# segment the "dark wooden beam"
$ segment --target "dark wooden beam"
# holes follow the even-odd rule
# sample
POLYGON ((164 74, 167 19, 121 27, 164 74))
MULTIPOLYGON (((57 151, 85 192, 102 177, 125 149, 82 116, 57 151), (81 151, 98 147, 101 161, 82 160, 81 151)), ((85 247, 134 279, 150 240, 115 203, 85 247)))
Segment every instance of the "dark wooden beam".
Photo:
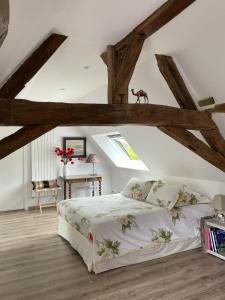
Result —
POLYGON ((108 102, 109 104, 113 104, 113 102, 117 102, 121 103, 121 99, 120 98, 116 101, 114 100, 116 95, 116 54, 113 46, 109 45, 107 48, 107 60, 108 78, 108 102))
POLYGON ((58 126, 63 125, 110 125, 133 124, 139 124, 153 126, 172 126, 193 129, 206 129, 208 130, 215 129, 215 125, 211 121, 207 113, 203 112, 185 110, 178 108, 160 105, 146 104, 129 104, 119 105, 115 104, 111 105, 107 104, 76 104, 53 102, 40 102, 24 100, 4 99, 0 99, 0 126, 6 126, 47 125, 54 125, 58 126))
POLYGON ((0 48, 8 33, 9 17, 9 0, 1 0, 0 3, 0 48))
MULTIPOLYGON (((146 39, 147 38, 153 34, 173 19, 183 11, 194 2, 196 1, 194 0, 168 0, 167 2, 158 9, 151 15, 140 24, 136 27, 125 37, 115 45, 115 51, 119 51, 123 48, 128 46, 130 42, 130 41, 134 36, 139 35, 144 35, 146 39)), ((105 58, 107 54, 102 54, 102 57, 105 58)))
POLYGON ((197 110, 197 107, 191 95, 188 90, 184 81, 172 57, 171 56, 161 55, 156 55, 157 63, 160 71, 168 85, 179 105, 182 108, 193 110, 197 110))
MULTIPOLYGON (((65 40, 67 37, 63 35, 53 34, 45 40, 23 63, 7 81, 0 90, 0 97, 4 97, 15 98, 20 91, 25 87, 25 85, 41 68, 55 52, 65 40)), ((0 141, 0 159, 22 147, 31 142, 35 139, 39 137, 55 127, 51 125, 43 126, 38 125, 36 126, 26 126, 19 130, 15 133, 7 137, 0 141)), ((18 101, 15 99, 11 99, 11 106, 18 101)), ((0 105, 2 105, 1 100, 0 101, 0 105)))
POLYGON ((117 84, 117 90, 120 94, 127 90, 135 68, 137 62, 142 49, 144 43, 145 37, 144 35, 137 35, 132 38, 120 65, 116 78, 117 84))
POLYGON ((46 125, 48 126, 27 126, 20 129, 14 133, 7 137, 0 140, 0 159, 2 159, 7 156, 26 145, 42 135, 55 128, 55 126, 50 126, 46 125))
POLYGON ((128 87, 134 71, 135 67, 143 46, 145 38, 143 35, 138 35, 133 37, 129 44, 123 51, 117 52, 115 51, 115 47, 110 45, 107 48, 106 58, 104 55, 102 57, 105 62, 107 61, 108 75, 108 103, 113 104, 111 103, 120 104, 124 104, 128 103, 128 87))
POLYGON ((198 101, 198 105, 201 107, 207 106, 215 104, 215 101, 213 97, 208 97, 210 98, 203 99, 198 101))
POLYGON ((116 44, 117 45, 107 47, 107 52, 102 53, 101 57, 108 67, 108 103, 113 103, 117 104, 119 103, 124 104, 128 103, 128 94, 129 84, 144 43, 145 39, 151 35, 175 17, 196 0, 169 0, 149 17, 139 25, 121 41, 116 44))
MULTIPOLYGON (((197 110, 197 107, 191 95, 188 90, 182 77, 172 57, 163 55, 156 55, 156 57, 159 69, 166 81, 170 89, 174 95, 180 107, 187 109, 193 110, 197 110)), ((223 137, 218 128, 213 120, 210 121, 214 124, 215 129, 213 131, 209 131, 201 130, 201 134, 205 139, 208 144, 216 151, 225 157, 225 141, 223 137)))
POLYGON ((206 109, 207 112, 214 113, 225 113, 225 103, 223 103, 221 104, 216 105, 212 108, 208 109, 206 109))
POLYGON ((202 158, 221 170, 221 171, 225 172, 225 158, 220 154, 216 151, 214 150, 196 137, 192 133, 187 130, 181 128, 167 127, 159 127, 160 130, 181 144, 202 158))
POLYGON ((48 38, 32 53, 14 73, 0 89, 0 98, 15 98, 18 94, 25 86, 25 84, 31 80, 34 76, 48 60, 65 40, 67 37, 63 35, 53 34, 48 38))

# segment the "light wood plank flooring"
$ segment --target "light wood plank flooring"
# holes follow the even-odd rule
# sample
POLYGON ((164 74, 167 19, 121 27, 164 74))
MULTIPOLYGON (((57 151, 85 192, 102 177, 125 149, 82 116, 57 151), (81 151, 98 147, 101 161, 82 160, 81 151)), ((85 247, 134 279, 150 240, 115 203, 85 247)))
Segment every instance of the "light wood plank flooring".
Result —
POLYGON ((211 256, 202 254, 199 250, 194 250, 164 258, 135 265, 110 271, 97 275, 88 273, 86 268, 78 254, 63 240, 57 234, 57 216, 55 211, 45 210, 43 216, 38 212, 13 212, 0 214, 0 300, 71 300, 81 300, 85 299, 102 300, 173 300, 188 299, 192 300, 203 299, 225 299, 225 263, 218 259, 211 256))

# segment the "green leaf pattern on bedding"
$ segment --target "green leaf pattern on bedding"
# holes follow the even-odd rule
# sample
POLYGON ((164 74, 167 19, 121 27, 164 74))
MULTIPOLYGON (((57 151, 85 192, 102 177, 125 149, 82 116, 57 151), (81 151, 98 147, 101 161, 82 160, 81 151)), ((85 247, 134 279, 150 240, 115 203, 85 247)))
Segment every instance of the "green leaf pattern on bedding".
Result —
POLYGON ((119 251, 120 245, 121 243, 118 241, 114 241, 109 239, 105 239, 104 242, 102 242, 96 241, 100 249, 97 253, 100 256, 106 258, 111 258, 115 257, 119 255, 119 251))
POLYGON ((173 207, 172 209, 168 211, 172 218, 172 221, 175 226, 176 224, 177 223, 175 222, 180 221, 181 217, 184 218, 184 215, 181 207, 173 207))
POLYGON ((137 227, 136 218, 134 215, 128 214, 128 215, 119 219, 120 224, 121 223, 122 227, 122 231, 125 235, 127 229, 131 230, 133 226, 134 227, 137 227))
POLYGON ((168 208, 171 203, 171 201, 169 201, 167 202, 160 199, 157 199, 158 205, 161 207, 165 207, 164 203, 168 204, 167 205, 168 208))
POLYGON ((154 187, 152 189, 155 194, 157 192, 159 188, 163 187, 165 184, 166 183, 163 183, 160 179, 158 182, 157 180, 154 184, 154 187))
POLYGON ((178 193, 177 201, 175 205, 177 207, 179 207, 187 205, 195 205, 199 203, 200 202, 198 198, 192 193, 190 193, 180 190, 178 193))
POLYGON ((74 224, 77 231, 81 233, 81 227, 79 223, 75 222, 74 224))
MULTIPOLYGON (((179 221, 180 221, 181 217, 184 217, 182 210, 182 208, 180 207, 173 207, 172 209, 168 210, 168 212, 172 219, 173 224, 176 225, 176 222, 179 221)), ((157 199, 159 206, 163 208, 164 206, 163 201, 159 199, 157 199)), ((170 201, 168 201, 168 204, 170 204, 170 201)))
POLYGON ((167 243, 171 241, 171 238, 173 234, 171 231, 164 229, 160 228, 160 229, 157 230, 159 231, 151 230, 153 235, 152 240, 151 238, 152 242, 158 242, 167 243))

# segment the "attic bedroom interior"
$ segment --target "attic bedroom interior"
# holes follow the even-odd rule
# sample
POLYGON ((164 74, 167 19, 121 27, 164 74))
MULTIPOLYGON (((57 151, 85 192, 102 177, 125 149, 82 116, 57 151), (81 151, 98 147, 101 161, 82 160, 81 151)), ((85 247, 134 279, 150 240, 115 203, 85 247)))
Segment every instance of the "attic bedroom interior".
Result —
POLYGON ((225 0, 63 0, 0 0, 0 236, 0 300, 65 300, 74 299, 95 300, 130 299, 139 300, 224 299, 225 247, 225 87, 223 81, 225 77, 225 43, 224 39, 225 15, 225 0))

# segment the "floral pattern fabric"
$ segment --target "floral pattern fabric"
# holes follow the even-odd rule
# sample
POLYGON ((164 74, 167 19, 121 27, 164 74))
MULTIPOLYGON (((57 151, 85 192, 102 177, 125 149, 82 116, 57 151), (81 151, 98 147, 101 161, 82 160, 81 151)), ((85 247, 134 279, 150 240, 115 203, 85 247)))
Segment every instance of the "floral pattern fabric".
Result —
POLYGON ((121 193, 123 195, 129 198, 133 198, 133 199, 141 201, 145 201, 150 191, 152 186, 155 181, 147 181, 141 180, 137 178, 131 178, 121 193))
POLYGON ((150 192, 145 201, 153 205, 161 207, 164 207, 170 210, 174 207, 177 201, 178 194, 182 189, 183 191, 183 185, 176 185, 160 182, 162 181, 158 181, 153 184, 153 185, 150 192))
MULTIPOLYGON (((164 207, 171 210, 175 207, 180 207, 184 206, 202 204, 206 204, 210 203, 211 199, 207 196, 194 191, 189 187, 185 185, 181 184, 173 184, 165 183, 161 181, 156 181, 153 185, 145 201, 155 206, 164 207)), ((175 209, 172 211, 180 214, 180 211, 175 209)))
POLYGON ((197 192, 192 190, 191 188, 185 185, 184 184, 182 191, 181 189, 178 193, 177 200, 175 206, 178 207, 186 206, 191 205, 202 204, 206 204, 211 202, 211 200, 208 196, 197 192))
POLYGON ((199 237, 199 221, 201 217, 212 214, 213 210, 207 205, 197 205, 193 206, 175 207, 170 210, 163 207, 157 207, 145 202, 138 201, 124 196, 119 193, 111 195, 79 198, 62 201, 58 204, 59 214, 84 237, 91 243, 93 250, 93 263, 97 263, 103 260, 112 259, 140 249, 152 247, 156 252, 156 248, 161 249, 162 245, 175 242, 183 239, 199 237))

